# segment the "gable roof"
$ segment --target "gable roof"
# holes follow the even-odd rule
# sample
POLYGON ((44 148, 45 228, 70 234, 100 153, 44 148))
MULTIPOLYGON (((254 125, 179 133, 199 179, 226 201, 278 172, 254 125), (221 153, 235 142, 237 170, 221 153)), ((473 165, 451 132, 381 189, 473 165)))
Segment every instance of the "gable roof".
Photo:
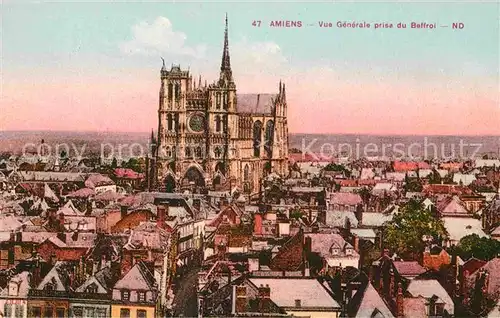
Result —
POLYGON ((115 284, 114 289, 142 290, 157 290, 156 281, 153 274, 142 261, 139 261, 115 284))
POLYGON ((376 310, 384 317, 387 318, 394 317, 392 313, 389 309, 386 304, 372 285, 371 283, 368 283, 365 288, 359 288, 353 298, 354 299, 360 298, 360 302, 355 317, 359 317, 361 318, 368 317, 372 317, 376 310))
POLYGON ((295 300, 301 300, 301 308, 313 307, 316 308, 340 308, 339 304, 327 291, 318 280, 314 279, 292 278, 248 278, 255 286, 269 286, 271 299, 276 304, 281 307, 295 307, 295 300))
POLYGON ((421 296, 429 299, 435 295, 446 304, 444 308, 450 314, 454 314, 454 302, 446 291, 438 281, 433 279, 431 280, 421 280, 415 279, 411 280, 407 290, 412 296, 416 297, 421 296))

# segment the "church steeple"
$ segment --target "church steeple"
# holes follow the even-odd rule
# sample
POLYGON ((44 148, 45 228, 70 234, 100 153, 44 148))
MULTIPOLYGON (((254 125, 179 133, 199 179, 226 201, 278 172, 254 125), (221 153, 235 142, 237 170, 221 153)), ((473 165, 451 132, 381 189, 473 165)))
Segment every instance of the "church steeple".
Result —
POLYGON ((231 83, 233 83, 232 70, 231 71, 230 59, 228 41, 228 19, 227 14, 226 12, 225 21, 224 43, 221 65, 220 82, 231 83))

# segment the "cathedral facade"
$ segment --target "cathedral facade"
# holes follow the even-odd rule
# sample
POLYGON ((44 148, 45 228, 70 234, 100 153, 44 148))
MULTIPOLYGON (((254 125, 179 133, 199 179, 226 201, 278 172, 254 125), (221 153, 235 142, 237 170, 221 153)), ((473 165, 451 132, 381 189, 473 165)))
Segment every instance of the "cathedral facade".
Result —
POLYGON ((158 132, 154 163, 155 169, 156 188, 168 192, 179 191, 190 187, 214 189, 238 188, 242 192, 253 195, 259 191, 260 181, 266 174, 273 173, 283 176, 288 175, 288 138, 286 93, 285 85, 280 82, 276 94, 238 94, 231 68, 229 50, 227 16, 219 79, 208 85, 194 79, 188 70, 183 70, 175 64, 168 71, 164 62, 161 71, 161 86, 159 96, 158 123, 158 132))

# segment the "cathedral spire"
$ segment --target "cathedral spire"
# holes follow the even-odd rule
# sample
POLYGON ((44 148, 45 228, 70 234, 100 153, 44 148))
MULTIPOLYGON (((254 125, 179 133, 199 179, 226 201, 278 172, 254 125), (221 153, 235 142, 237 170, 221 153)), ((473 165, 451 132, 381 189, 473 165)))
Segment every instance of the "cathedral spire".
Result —
POLYGON ((282 93, 283 97, 282 97, 284 102, 286 102, 286 96, 285 83, 283 83, 282 89, 282 93))
POLYGON ((199 75, 199 81, 198 88, 201 89, 202 88, 202 84, 201 75, 199 75))
POLYGON ((228 41, 228 19, 227 14, 226 12, 225 21, 224 43, 221 65, 220 81, 224 81, 233 82, 230 60, 228 41))

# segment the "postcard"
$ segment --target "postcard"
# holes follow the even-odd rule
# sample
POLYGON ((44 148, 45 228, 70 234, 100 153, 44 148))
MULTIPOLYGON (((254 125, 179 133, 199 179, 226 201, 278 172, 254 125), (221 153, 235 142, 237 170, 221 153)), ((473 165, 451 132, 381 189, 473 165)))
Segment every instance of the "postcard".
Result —
POLYGON ((301 1, 14 1, 4 0, 0 6, 1 79, 0 92, 0 275, 0 313, 5 317, 217 317, 221 316, 286 317, 500 317, 500 51, 499 1, 301 1))

